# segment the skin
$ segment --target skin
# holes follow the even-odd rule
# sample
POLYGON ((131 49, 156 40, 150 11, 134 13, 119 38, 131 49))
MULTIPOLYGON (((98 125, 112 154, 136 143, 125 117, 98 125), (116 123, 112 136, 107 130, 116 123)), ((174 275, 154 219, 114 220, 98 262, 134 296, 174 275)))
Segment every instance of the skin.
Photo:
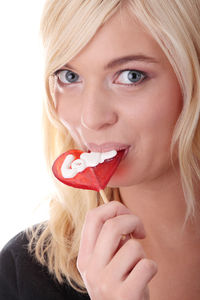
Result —
POLYGON ((171 66, 160 48, 150 35, 126 10, 122 10, 121 14, 114 15, 96 34, 89 44, 73 59, 57 73, 57 82, 55 88, 56 109, 60 119, 70 131, 73 137, 83 150, 88 150, 88 143, 100 144, 108 142, 117 142, 130 146, 128 154, 121 164, 109 183, 111 187, 119 186, 123 204, 114 201, 90 211, 84 225, 78 259, 78 267, 92 300, 107 299, 146 300, 151 296, 152 300, 199 299, 200 292, 197 282, 200 278, 199 237, 196 228, 199 223, 199 218, 195 224, 188 223, 184 232, 181 231, 186 209, 180 181, 178 161, 175 152, 173 156, 174 166, 172 167, 170 159, 170 145, 174 127, 182 108, 182 96, 178 82, 171 66), (130 81, 127 71, 120 74, 121 70, 135 70, 136 82, 130 81), (73 72, 74 83, 65 80, 66 71, 61 70, 69 70, 73 72), (125 62, 117 59, 128 56, 135 56, 125 62), (120 239, 125 233, 126 239, 120 239), (111 64, 114 59, 119 61, 111 64))

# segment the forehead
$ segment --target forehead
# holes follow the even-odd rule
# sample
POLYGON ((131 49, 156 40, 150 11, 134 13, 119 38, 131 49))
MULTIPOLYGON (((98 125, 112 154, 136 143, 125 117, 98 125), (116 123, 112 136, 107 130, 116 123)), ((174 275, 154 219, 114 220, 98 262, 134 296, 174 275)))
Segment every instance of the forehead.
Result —
POLYGON ((127 11, 127 9, 122 9, 116 13, 100 28, 92 39, 82 50, 77 56, 70 61, 71 64, 77 63, 86 64, 90 61, 98 62, 104 64, 112 60, 116 57, 120 57, 134 55, 141 55, 153 57, 159 60, 164 58, 164 55, 161 49, 149 32, 136 18, 132 13, 127 11))

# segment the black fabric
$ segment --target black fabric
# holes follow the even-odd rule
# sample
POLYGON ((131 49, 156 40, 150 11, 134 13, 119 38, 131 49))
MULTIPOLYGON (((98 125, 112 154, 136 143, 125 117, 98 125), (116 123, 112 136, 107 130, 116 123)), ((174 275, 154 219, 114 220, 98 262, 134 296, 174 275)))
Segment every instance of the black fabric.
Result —
POLYGON ((34 257, 31 257, 27 250, 27 239, 25 233, 20 233, 9 242, 3 249, 0 254, 0 300, 64 300, 68 299, 81 300, 90 300, 89 296, 85 294, 79 293, 67 284, 60 285, 48 272, 46 268, 42 266, 36 261, 34 257))

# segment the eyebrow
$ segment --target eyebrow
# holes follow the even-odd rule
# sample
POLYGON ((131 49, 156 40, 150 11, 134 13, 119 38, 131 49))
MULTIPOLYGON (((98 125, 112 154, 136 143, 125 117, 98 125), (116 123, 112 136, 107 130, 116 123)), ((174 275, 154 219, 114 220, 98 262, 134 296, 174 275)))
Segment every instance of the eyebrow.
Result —
POLYGON ((147 56, 138 54, 139 55, 132 55, 121 57, 120 57, 109 62, 105 67, 105 69, 110 69, 123 64, 133 61, 138 61, 150 63, 159 63, 159 61, 152 57, 147 56))
MULTIPOLYGON (((106 64, 104 68, 105 70, 114 68, 115 67, 119 66, 132 61, 138 61, 150 63, 159 63, 159 61, 152 57, 144 55, 139 54, 137 55, 131 55, 117 58, 111 61, 107 64, 106 64)), ((63 66, 67 68, 73 69, 73 67, 69 64, 68 63, 63 66)))

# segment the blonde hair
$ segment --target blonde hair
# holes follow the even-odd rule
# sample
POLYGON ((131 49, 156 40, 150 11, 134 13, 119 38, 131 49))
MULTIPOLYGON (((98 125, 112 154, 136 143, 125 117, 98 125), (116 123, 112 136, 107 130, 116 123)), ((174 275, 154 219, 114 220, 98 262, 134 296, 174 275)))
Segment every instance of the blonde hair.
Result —
MULTIPOLYGON (((44 104, 44 133, 47 164, 50 171, 55 158, 63 152, 76 146, 70 134, 57 118, 55 107, 53 91, 54 85, 54 72, 76 56, 92 38, 100 27, 117 11, 124 5, 131 14, 136 16, 158 43, 168 58, 178 78, 183 96, 183 109, 176 126, 172 141, 172 151, 175 144, 178 145, 179 164, 187 208, 186 220, 196 213, 195 184, 200 178, 199 165, 200 141, 199 132, 200 90, 200 3, 196 0, 102 0, 47 0, 44 9, 41 25, 41 29, 45 53, 45 78, 46 98, 44 104)), ((70 188, 55 180, 57 192, 50 205, 50 220, 32 231, 29 246, 29 250, 33 252, 40 263, 47 266, 50 272, 54 274, 60 284, 65 278, 78 290, 85 291, 84 285, 76 266, 76 262, 79 246, 81 230, 87 211, 101 203, 99 196, 96 192, 70 188)), ((107 189, 106 192, 110 201, 114 198, 113 194, 117 190, 107 189)))

